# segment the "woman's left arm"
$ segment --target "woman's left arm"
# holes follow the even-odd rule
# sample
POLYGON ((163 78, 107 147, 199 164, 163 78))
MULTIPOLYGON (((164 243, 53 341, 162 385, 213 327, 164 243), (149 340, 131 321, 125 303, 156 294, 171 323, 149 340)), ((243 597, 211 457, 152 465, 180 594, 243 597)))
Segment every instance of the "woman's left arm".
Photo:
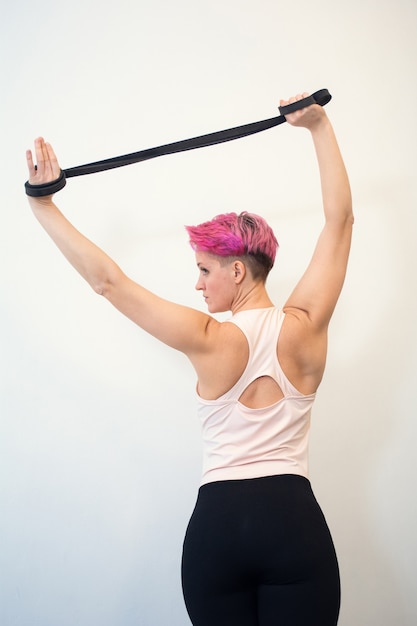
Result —
POLYGON ((325 222, 323 230, 320 234, 310 263, 283 308, 288 312, 301 312, 307 316, 308 324, 313 330, 320 333, 327 328, 341 291, 345 278, 351 242, 353 220, 351 191, 347 174, 333 128, 323 108, 315 104, 287 116, 287 120, 290 124, 307 128, 311 133, 319 166, 325 222))

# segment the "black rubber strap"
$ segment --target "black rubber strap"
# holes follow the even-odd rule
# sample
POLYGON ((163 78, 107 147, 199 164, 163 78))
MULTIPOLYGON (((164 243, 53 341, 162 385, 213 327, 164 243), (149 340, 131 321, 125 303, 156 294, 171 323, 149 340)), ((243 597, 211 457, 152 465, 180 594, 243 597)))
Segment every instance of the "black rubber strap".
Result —
POLYGON ((327 89, 322 89, 303 99, 286 106, 279 107, 281 115, 276 117, 188 139, 116 157, 66 169, 62 171, 60 178, 46 185, 32 185, 26 183, 26 194, 33 196, 51 195, 65 186, 65 178, 80 176, 95 173, 128 165, 161 156, 213 145, 233 140, 254 134, 276 126, 286 121, 285 115, 313 104, 325 105, 331 100, 331 96, 327 89))
POLYGON ((58 179, 48 183, 36 185, 32 185, 27 181, 25 185, 26 194, 33 197, 40 197, 54 194, 64 188, 66 184, 66 177, 64 171, 61 170, 61 173, 58 179))

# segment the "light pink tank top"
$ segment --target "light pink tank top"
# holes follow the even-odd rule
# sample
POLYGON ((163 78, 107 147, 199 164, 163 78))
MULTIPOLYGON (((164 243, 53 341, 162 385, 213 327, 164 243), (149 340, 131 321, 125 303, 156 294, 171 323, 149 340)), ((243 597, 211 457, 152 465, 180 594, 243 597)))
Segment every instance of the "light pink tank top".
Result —
POLYGON ((204 448, 202 484, 216 481, 244 479, 283 474, 295 474, 308 477, 308 446, 311 408, 316 394, 303 395, 289 381, 284 374, 277 359, 276 349, 278 338, 285 315, 280 309, 270 308, 241 311, 227 321, 237 325, 247 338, 249 349, 248 363, 242 376, 230 390, 216 400, 205 400, 198 396, 198 414, 201 419, 204 448), (253 409, 245 406, 238 400, 248 385, 261 376, 270 376, 277 382, 285 397, 268 407, 253 409))

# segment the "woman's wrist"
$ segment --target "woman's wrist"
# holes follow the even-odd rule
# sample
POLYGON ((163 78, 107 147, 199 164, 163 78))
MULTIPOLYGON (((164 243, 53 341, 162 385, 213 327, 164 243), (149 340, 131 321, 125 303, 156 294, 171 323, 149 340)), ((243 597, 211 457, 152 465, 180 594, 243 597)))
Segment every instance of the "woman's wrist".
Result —
POLYGON ((310 123, 309 127, 308 127, 313 137, 323 135, 325 135, 329 133, 333 133, 333 128, 330 120, 323 111, 324 115, 319 116, 310 123))
POLYGON ((29 205, 30 205, 33 211, 40 210, 44 210, 48 208, 54 208, 55 206, 52 195, 49 196, 37 197, 28 196, 29 205))

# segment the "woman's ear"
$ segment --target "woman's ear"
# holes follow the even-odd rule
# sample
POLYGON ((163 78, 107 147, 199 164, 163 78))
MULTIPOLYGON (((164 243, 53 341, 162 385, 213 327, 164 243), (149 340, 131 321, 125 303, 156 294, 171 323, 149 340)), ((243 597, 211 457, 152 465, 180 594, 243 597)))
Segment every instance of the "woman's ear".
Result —
POLYGON ((234 278, 236 284, 240 284, 242 282, 246 275, 247 270, 245 264, 241 261, 236 259, 233 263, 232 268, 233 268, 234 278))

